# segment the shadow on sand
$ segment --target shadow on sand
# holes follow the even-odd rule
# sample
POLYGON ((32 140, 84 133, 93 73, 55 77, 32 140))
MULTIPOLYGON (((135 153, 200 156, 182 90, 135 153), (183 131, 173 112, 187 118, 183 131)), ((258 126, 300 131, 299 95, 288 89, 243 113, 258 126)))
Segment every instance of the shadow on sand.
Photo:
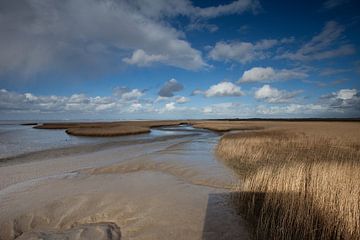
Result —
POLYGON ((233 196, 233 193, 219 193, 215 194, 209 194, 208 198, 207 207, 204 223, 203 229, 202 240, 218 240, 237 239, 241 240, 250 239, 249 234, 247 230, 246 222, 237 214, 236 210, 231 203, 231 200, 233 196))

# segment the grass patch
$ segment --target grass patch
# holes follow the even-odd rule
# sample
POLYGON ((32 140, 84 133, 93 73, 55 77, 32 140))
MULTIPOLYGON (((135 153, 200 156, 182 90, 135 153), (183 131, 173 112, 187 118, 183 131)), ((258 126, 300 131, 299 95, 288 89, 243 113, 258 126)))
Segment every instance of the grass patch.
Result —
POLYGON ((237 172, 242 180, 242 184, 238 186, 234 199, 239 211, 254 225, 254 239, 360 239, 360 162, 359 124, 334 123, 322 125, 317 123, 296 123, 269 129, 224 135, 217 146, 217 154, 231 167, 237 172))
POLYGON ((225 121, 227 120, 219 121, 203 121, 199 120, 201 121, 191 121, 192 126, 196 128, 200 128, 221 132, 226 132, 232 130, 256 130, 263 129, 264 127, 255 122, 237 121, 225 121))

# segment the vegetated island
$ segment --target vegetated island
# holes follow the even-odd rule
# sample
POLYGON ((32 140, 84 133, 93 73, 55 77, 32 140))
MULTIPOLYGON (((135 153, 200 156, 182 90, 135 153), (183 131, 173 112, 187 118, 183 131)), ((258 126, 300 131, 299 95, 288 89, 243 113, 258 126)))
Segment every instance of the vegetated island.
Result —
POLYGON ((154 127, 170 126, 179 125, 187 122, 181 121, 120 121, 118 122, 99 122, 59 123, 46 123, 38 125, 33 128, 40 129, 65 129, 66 133, 77 136, 83 136, 106 137, 129 135, 146 133, 150 132, 150 129, 154 127))

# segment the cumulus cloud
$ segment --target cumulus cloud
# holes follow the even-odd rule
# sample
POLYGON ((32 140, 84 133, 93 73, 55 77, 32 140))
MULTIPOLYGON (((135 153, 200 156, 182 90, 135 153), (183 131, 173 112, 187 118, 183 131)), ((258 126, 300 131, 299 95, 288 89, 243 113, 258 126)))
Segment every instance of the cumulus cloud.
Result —
POLYGON ((44 2, 25 0, 17 1, 2 1, 0 8, 1 19, 0 24, 0 73, 20 73, 31 76, 37 73, 42 73, 61 69, 62 72, 74 72, 103 71, 119 67, 118 59, 124 59, 125 63, 141 66, 147 66, 154 62, 191 70, 201 69, 207 66, 200 51, 193 48, 185 38, 184 33, 171 26, 167 19, 182 15, 190 19, 199 18, 210 18, 228 14, 236 14, 255 9, 258 1, 246 0, 240 0, 224 5, 202 8, 193 6, 189 0, 169 1, 157 1, 141 0, 131 1, 121 0, 117 1, 113 0, 98 1, 94 0, 66 0, 59 2, 55 0, 49 0, 44 2))
POLYGON ((130 89, 126 87, 116 87, 113 92, 114 95, 122 99, 127 100, 132 100, 140 98, 142 95, 143 97, 143 93, 141 90, 137 89, 130 89))
POLYGON ((182 96, 178 96, 166 97, 159 96, 155 99, 154 103, 157 103, 162 101, 171 102, 175 102, 179 104, 182 104, 190 102, 190 98, 182 96))
POLYGON ((264 105, 244 104, 236 102, 220 103, 211 105, 201 108, 182 106, 175 99, 181 98, 172 97, 170 102, 166 102, 163 106, 158 107, 152 102, 142 98, 130 100, 124 99, 114 94, 109 96, 88 96, 84 94, 74 94, 70 96, 58 96, 54 95, 46 96, 36 95, 32 93, 19 93, 0 89, 0 118, 24 116, 34 116, 35 113, 39 118, 43 118, 52 114, 58 118, 60 115, 65 117, 75 113, 77 117, 85 116, 94 116, 98 117, 107 114, 124 117, 130 114, 141 114, 145 113, 162 114, 171 113, 172 118, 175 115, 182 119, 184 116, 193 117, 198 116, 203 117, 203 114, 211 116, 222 117, 296 117, 360 117, 360 92, 356 89, 343 89, 321 97, 318 102, 312 103, 289 103, 277 104, 282 95, 285 99, 290 97, 285 94, 292 94, 270 87, 269 91, 258 92, 258 97, 265 101, 264 105))
POLYGON ((265 39, 258 41, 254 43, 250 42, 226 42, 222 41, 216 43, 214 47, 210 50, 209 54, 209 58, 213 60, 220 61, 234 61, 239 62, 243 64, 251 62, 256 60, 260 60, 268 58, 272 56, 271 49, 281 44, 288 44, 294 41, 293 36, 288 38, 278 39, 265 39))
POLYGON ((159 62, 163 61, 167 59, 167 57, 160 54, 158 55, 148 55, 144 50, 140 49, 136 50, 135 50, 132 55, 131 58, 124 58, 123 61, 127 63, 127 64, 141 66, 148 66, 155 62, 159 62))
POLYGON ((357 94, 357 90, 355 89, 342 89, 338 91, 336 95, 337 98, 343 100, 349 100, 355 98, 357 94))
POLYGON ((357 114, 357 118, 358 117, 360 116, 360 92, 356 89, 340 89, 340 90, 327 95, 323 95, 320 102, 329 106, 329 108, 334 109, 337 111, 342 112, 348 112, 354 114, 352 115, 357 114))
POLYGON ((269 118, 276 117, 353 117, 360 117, 360 92, 356 89, 342 89, 338 91, 321 97, 318 102, 310 103, 289 103, 281 101, 284 104, 277 104, 282 95, 286 99, 290 97, 291 98, 298 93, 294 92, 287 92, 270 87, 261 87, 262 90, 257 92, 257 97, 260 99, 265 100, 266 103, 257 105, 248 104, 244 104, 236 102, 229 102, 213 104, 202 108, 203 114, 218 117, 255 117, 265 117, 269 118))
POLYGON ((271 67, 254 67, 250 69, 245 71, 242 76, 239 80, 239 82, 268 82, 285 80, 292 79, 299 79, 307 77, 308 75, 302 71, 295 69, 274 69, 271 67))
POLYGON ((273 88, 269 85, 264 85, 264 86, 256 90, 254 95, 256 99, 258 99, 263 100, 269 103, 284 103, 288 102, 300 93, 300 91, 296 91, 290 92, 284 90, 280 90, 276 88, 273 88))
POLYGON ((174 96, 174 92, 178 92, 182 90, 184 88, 182 84, 177 81, 177 80, 173 78, 166 82, 159 91, 158 94, 161 97, 172 97, 174 96))
POLYGON ((298 116, 302 117, 315 116, 320 116, 327 113, 328 109, 327 107, 319 104, 296 104, 274 105, 261 105, 253 106, 246 104, 237 103, 229 102, 224 103, 214 104, 213 105, 207 106, 202 109, 203 113, 210 116, 223 117, 225 116, 228 117, 247 118, 256 116, 259 117, 271 118, 276 117, 281 117, 298 116))
MULTIPOLYGON (((60 2, 55 0, 40 1, 24 0, 16 1, 1 1, 0 6, 0 74, 22 74, 22 76, 31 77, 40 73, 49 73, 60 70, 64 74, 86 74, 101 73, 119 69, 119 59, 123 59, 122 63, 135 65, 141 67, 150 65, 155 62, 189 70, 198 70, 208 66, 204 60, 200 51, 193 48, 185 38, 185 34, 171 25, 171 18, 179 16, 187 17, 191 23, 201 22, 210 27, 205 21, 207 19, 230 14, 240 14, 246 11, 255 12, 260 6, 257 0, 238 0, 227 4, 202 8, 194 6, 189 0, 168 1, 164 0, 136 0, 132 1, 122 0, 65 0, 60 2)), ((212 25, 211 30, 215 29, 212 25)))
POLYGON ((190 99, 186 97, 182 96, 178 96, 177 98, 176 96, 176 102, 180 104, 186 103, 190 101, 190 99))
POLYGON ((74 94, 70 96, 58 96, 54 95, 46 96, 38 96, 31 93, 20 93, 8 91, 4 89, 0 89, 0 112, 5 114, 12 113, 37 113, 41 114, 50 113, 54 113, 58 114, 63 113, 75 113, 80 114, 87 113, 94 114, 108 111, 117 114, 115 113, 133 112, 136 107, 142 105, 139 98, 143 94, 137 89, 133 89, 119 88, 110 96, 96 96, 94 97, 83 94, 74 94))
POLYGON ((236 61, 244 64, 255 60, 267 58, 269 54, 268 50, 278 44, 278 40, 272 39, 265 39, 255 43, 247 42, 217 42, 214 47, 210 50, 209 55, 210 59, 218 61, 236 61))
POLYGON ((171 103, 166 103, 165 105, 165 109, 166 111, 170 111, 175 110, 176 106, 175 108, 175 102, 169 102, 171 103))
POLYGON ((225 102, 223 103, 218 103, 209 105, 202 108, 202 112, 206 115, 214 116, 219 117, 248 117, 255 112, 248 106, 240 103, 234 102, 225 102))
POLYGON ((325 116, 328 112, 328 107, 320 104, 295 104, 294 103, 280 106, 276 105, 268 106, 260 105, 256 107, 256 113, 260 115, 271 117, 286 117, 293 116, 310 117, 308 116, 314 117, 318 117, 325 116))
POLYGON ((341 38, 345 29, 341 25, 334 21, 328 21, 325 25, 320 33, 312 38, 312 39, 295 52, 286 52, 278 57, 279 58, 301 61, 319 60, 326 59, 343 56, 350 55, 355 53, 355 49, 353 45, 349 44, 340 44, 339 41, 341 38))
POLYGON ((200 94, 202 94, 207 97, 214 97, 233 96, 241 96, 245 94, 242 92, 240 87, 236 85, 231 82, 223 81, 225 82, 221 82, 212 86, 207 90, 205 91, 197 90, 193 91, 193 95, 200 94))

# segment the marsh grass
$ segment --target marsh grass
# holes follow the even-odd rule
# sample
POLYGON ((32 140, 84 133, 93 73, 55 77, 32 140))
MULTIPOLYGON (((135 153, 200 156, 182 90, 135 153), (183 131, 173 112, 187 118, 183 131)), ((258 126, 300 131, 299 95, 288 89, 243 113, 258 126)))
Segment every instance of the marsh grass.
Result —
POLYGON ((236 170, 243 182, 237 189, 238 193, 233 199, 240 211, 254 225, 254 235, 256 239, 360 239, 360 153, 358 141, 335 136, 326 132, 313 134, 300 133, 298 129, 294 131, 276 129, 230 134, 226 135, 221 139, 217 148, 217 154, 230 166, 236 170))
POLYGON ((209 130, 221 132, 226 132, 232 130, 259 130, 264 128, 265 127, 261 126, 256 122, 233 121, 224 121, 226 120, 218 121, 203 121, 199 120, 201 121, 189 121, 189 122, 193 127, 198 128, 208 129, 209 130))

